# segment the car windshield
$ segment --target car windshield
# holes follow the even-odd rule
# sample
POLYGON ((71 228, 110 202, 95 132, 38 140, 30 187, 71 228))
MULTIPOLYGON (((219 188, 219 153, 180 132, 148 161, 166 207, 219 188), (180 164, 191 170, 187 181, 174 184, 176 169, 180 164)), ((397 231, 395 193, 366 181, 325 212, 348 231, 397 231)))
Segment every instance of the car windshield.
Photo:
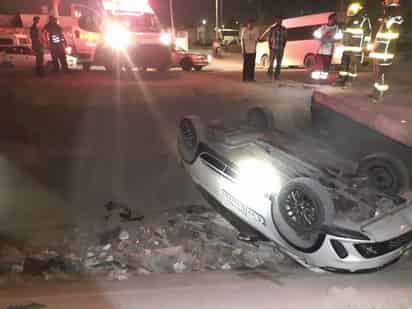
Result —
POLYGON ((158 20, 154 14, 145 13, 141 15, 117 15, 114 19, 120 22, 127 27, 130 31, 135 32, 160 32, 160 25, 158 20))

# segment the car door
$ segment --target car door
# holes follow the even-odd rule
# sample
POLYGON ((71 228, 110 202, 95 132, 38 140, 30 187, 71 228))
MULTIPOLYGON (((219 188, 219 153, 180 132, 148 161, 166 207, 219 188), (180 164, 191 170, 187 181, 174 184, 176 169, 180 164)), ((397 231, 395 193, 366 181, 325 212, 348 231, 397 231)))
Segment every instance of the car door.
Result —
POLYGON ((21 59, 21 66, 28 67, 34 67, 35 63, 35 57, 34 53, 32 49, 26 46, 23 46, 19 47, 19 52, 21 59))
POLYGON ((93 57, 97 46, 100 40, 101 34, 101 26, 102 18, 101 14, 97 11, 84 5, 78 4, 73 4, 71 7, 71 17, 75 20, 73 30, 73 39, 75 47, 77 54, 82 55, 88 55, 93 57))
POLYGON ((6 64, 11 64, 14 66, 18 66, 21 61, 21 57, 17 48, 18 47, 10 47, 5 50, 5 55, 4 60, 6 64))

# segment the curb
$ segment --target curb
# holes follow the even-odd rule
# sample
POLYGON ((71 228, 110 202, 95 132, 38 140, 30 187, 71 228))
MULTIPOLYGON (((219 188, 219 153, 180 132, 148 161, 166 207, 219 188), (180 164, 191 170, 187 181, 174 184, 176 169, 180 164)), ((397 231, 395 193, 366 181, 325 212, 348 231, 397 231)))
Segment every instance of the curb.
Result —
POLYGON ((391 103, 380 104, 372 103, 366 97, 360 96, 349 95, 345 97, 331 95, 315 89, 313 96, 313 102, 326 107, 374 130, 386 136, 407 146, 412 147, 412 108, 407 106, 399 105, 387 105, 391 103))

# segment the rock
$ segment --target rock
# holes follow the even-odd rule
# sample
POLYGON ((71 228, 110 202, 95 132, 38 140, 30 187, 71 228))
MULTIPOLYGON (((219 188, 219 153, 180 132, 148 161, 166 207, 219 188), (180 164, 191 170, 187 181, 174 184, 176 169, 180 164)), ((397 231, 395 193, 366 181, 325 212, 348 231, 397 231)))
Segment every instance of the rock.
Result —
POLYGON ((13 266, 16 265, 20 265, 24 263, 25 257, 24 253, 22 252, 18 249, 7 245, 2 245, 4 246, 0 246, 0 273, 6 273, 11 271, 13 266))
POLYGON ((102 247, 103 252, 104 251, 107 251, 111 249, 111 244, 110 243, 102 247))
POLYGON ((230 264, 226 262, 226 263, 221 266, 221 269, 224 270, 231 270, 232 268, 230 264))
POLYGON ((117 240, 118 237, 122 230, 121 229, 119 226, 117 226, 110 229, 99 234, 98 237, 101 245, 102 244, 106 244, 110 243, 115 240, 117 240))
POLYGON ((110 272, 108 277, 109 277, 110 280, 116 280, 120 281, 128 279, 127 270, 125 269, 115 269, 110 272))
POLYGON ((16 273, 22 273, 24 270, 24 266, 20 264, 14 264, 16 265, 12 265, 11 270, 11 272, 16 273))
POLYGON ((110 255, 111 256, 107 256, 105 260, 105 262, 113 262, 114 261, 114 257, 110 255))
POLYGON ((119 235, 119 240, 122 241, 128 240, 130 237, 129 233, 125 230, 124 230, 120 232, 119 235))
POLYGON ((180 273, 185 271, 186 269, 187 271, 187 266, 182 262, 175 262, 177 263, 173 264, 173 268, 176 273, 180 273))
POLYGON ((243 257, 242 255, 244 265, 249 268, 256 268, 264 263, 264 260, 261 259, 256 252, 257 251, 246 251, 245 253, 244 251, 243 257))
POLYGON ((140 275, 149 275, 153 273, 145 268, 141 267, 139 269, 138 267, 137 273, 140 275))
POLYGON ((24 272, 36 275, 38 275, 48 270, 49 268, 49 260, 45 259, 42 259, 38 257, 28 257, 25 259, 24 266, 24 272))
POLYGON ((155 251, 155 254, 159 255, 168 256, 178 256, 183 254, 184 252, 184 250, 182 246, 176 246, 172 247, 156 249, 155 251))
POLYGON ((234 244, 237 242, 237 238, 238 232, 231 224, 222 217, 221 216, 217 216, 217 217, 210 220, 209 221, 206 226, 205 229, 210 239, 211 238, 219 238, 223 239, 226 243, 230 244, 234 244))

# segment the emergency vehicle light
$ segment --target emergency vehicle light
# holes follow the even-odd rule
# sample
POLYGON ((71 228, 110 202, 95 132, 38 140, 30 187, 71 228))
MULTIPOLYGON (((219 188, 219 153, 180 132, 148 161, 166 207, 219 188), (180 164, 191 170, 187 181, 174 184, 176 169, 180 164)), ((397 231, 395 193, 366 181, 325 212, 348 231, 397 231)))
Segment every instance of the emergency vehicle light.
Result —
POLYGON ((352 3, 348 8, 347 12, 347 16, 354 16, 360 12, 358 11, 361 11, 363 7, 362 6, 360 3, 356 2, 357 3, 352 3))
POLYGON ((129 31, 120 24, 114 23, 110 23, 112 24, 108 24, 105 34, 106 43, 113 48, 118 49, 123 49, 127 47, 129 43, 129 31))
POLYGON ((111 11, 114 13, 119 12, 126 13, 126 12, 135 14, 137 13, 142 14, 144 13, 153 14, 154 12, 147 0, 103 0, 103 6, 105 10, 111 11))

